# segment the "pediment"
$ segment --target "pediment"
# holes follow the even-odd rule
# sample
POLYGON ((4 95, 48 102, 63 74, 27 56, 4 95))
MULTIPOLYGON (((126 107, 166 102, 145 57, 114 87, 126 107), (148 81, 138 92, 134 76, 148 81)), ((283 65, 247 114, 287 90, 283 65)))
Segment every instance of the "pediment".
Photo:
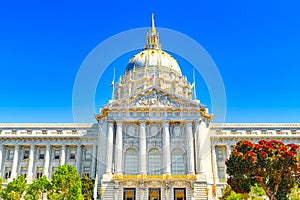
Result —
POLYGON ((199 103, 199 102, 188 99, 181 96, 165 90, 159 88, 155 86, 152 87, 144 90, 143 90, 125 99, 120 100, 111 102, 111 104, 109 104, 109 107, 118 108, 125 108, 123 107, 132 108, 151 108, 185 108, 183 107, 192 108, 201 108, 206 106, 199 103))

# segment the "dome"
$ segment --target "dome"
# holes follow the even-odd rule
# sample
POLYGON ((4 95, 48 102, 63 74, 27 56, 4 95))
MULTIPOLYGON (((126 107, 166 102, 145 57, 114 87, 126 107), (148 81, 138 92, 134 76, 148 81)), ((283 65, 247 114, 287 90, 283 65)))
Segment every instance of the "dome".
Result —
POLYGON ((152 67, 158 67, 170 69, 175 71, 181 75, 181 71, 179 66, 177 62, 171 55, 164 51, 160 49, 146 49, 133 56, 133 58, 129 60, 128 64, 126 68, 125 73, 127 73, 134 69, 138 70, 147 67, 151 68, 152 67))
POLYGON ((132 57, 128 62, 127 66, 126 66, 124 75, 120 77, 118 82, 116 85, 116 89, 114 92, 114 99, 117 100, 127 98, 131 95, 137 94, 141 91, 154 86, 166 91, 179 95, 188 99, 192 99, 192 94, 190 85, 188 82, 187 77, 183 76, 180 68, 177 61, 168 53, 162 50, 161 45, 159 41, 159 36, 154 25, 154 15, 152 15, 152 21, 150 30, 147 34, 144 49, 132 57))
POLYGON ((159 41, 159 36, 156 30, 154 23, 154 15, 152 15, 152 19, 151 26, 150 30, 146 37, 146 42, 144 50, 133 56, 133 58, 129 60, 125 72, 126 75, 134 69, 136 70, 140 70, 144 68, 154 68, 154 67, 173 70, 181 75, 181 71, 179 66, 177 62, 172 56, 161 49, 161 45, 159 41))

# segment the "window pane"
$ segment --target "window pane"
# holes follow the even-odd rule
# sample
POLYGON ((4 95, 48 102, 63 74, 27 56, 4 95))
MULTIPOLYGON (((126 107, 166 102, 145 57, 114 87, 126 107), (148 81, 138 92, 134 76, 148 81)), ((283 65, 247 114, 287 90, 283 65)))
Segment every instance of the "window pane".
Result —
POLYGON ((126 151, 125 156, 125 157, 124 174, 137 174, 138 172, 138 152, 134 149, 130 149, 126 151))
POLYGON ((172 156, 172 164, 171 162, 172 170, 172 174, 185 174, 185 164, 184 160, 185 160, 183 151, 180 149, 175 149, 174 151, 173 149, 172 156))
POLYGON ((219 179, 225 179, 225 168, 223 167, 218 167, 218 173, 219 179))
POLYGON ((29 150, 24 150, 23 159, 28 159, 29 157, 29 150))
POLYGON ((44 149, 40 149, 39 152, 39 159, 44 159, 45 154, 45 150, 44 149))
POLYGON ((5 179, 7 179, 11 177, 11 169, 12 171, 11 167, 6 167, 5 170, 5 179))
POLYGON ((76 150, 74 149, 70 149, 70 154, 69 159, 75 159, 76 155, 76 150))
POLYGON ((161 154, 159 150, 157 149, 152 149, 149 151, 148 158, 148 170, 149 174, 161 174, 161 154))
POLYGON ((27 175, 27 167, 21 167, 21 175, 23 175, 26 179, 27 175))
POLYGON ((85 152, 85 160, 91 160, 92 157, 91 152, 90 150, 86 149, 85 152))
POLYGON ((60 157, 60 150, 54 150, 54 159, 59 159, 60 157))

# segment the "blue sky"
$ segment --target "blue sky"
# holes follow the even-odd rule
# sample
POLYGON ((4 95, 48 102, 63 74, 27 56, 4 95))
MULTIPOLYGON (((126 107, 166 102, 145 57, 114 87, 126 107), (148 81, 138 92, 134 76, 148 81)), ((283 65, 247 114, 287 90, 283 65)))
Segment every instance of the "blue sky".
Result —
MULTIPOLYGON (((0 122, 73 122, 72 109, 72 93, 74 81, 78 70, 86 56, 100 43, 106 39, 123 31, 136 28, 150 26, 151 13, 155 13, 156 26, 172 29, 183 33, 191 37, 203 46, 215 62, 222 76, 225 86, 227 98, 227 109, 226 122, 300 122, 300 94, 299 90, 300 58, 300 2, 296 0, 286 1, 198 1, 164 1, 158 0, 134 1, 34 1, 1 1, 0 9, 0 122)), ((99 83, 95 101, 95 113, 111 97, 109 85, 111 81, 112 66, 116 67, 117 77, 122 74, 128 59, 134 55, 129 53, 120 57, 107 69, 107 74, 99 83)), ((210 108, 210 98, 205 85, 197 74, 197 97, 210 108)), ((192 82, 191 73, 191 66, 181 58, 177 57, 183 72, 192 82)))

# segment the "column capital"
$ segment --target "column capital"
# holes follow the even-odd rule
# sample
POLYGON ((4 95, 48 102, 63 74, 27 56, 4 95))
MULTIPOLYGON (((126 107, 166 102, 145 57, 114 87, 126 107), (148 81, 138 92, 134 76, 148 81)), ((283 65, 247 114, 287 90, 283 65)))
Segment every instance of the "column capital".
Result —
POLYGON ((146 121, 140 121, 139 124, 140 128, 141 126, 145 127, 146 125, 146 121))
POLYGON ((202 121, 200 120, 202 119, 193 121, 196 126, 199 126, 201 123, 202 121))
POLYGON ((113 125, 114 121, 112 120, 108 120, 107 123, 107 125, 113 125))
POLYGON ((185 121, 185 125, 188 127, 192 126, 193 121, 189 120, 190 121, 185 121))
POLYGON ((169 126, 170 125, 170 121, 166 120, 164 121, 163 122, 164 127, 165 126, 169 126))
POLYGON ((123 121, 121 120, 116 120, 116 123, 118 127, 122 127, 123 125, 123 121))

